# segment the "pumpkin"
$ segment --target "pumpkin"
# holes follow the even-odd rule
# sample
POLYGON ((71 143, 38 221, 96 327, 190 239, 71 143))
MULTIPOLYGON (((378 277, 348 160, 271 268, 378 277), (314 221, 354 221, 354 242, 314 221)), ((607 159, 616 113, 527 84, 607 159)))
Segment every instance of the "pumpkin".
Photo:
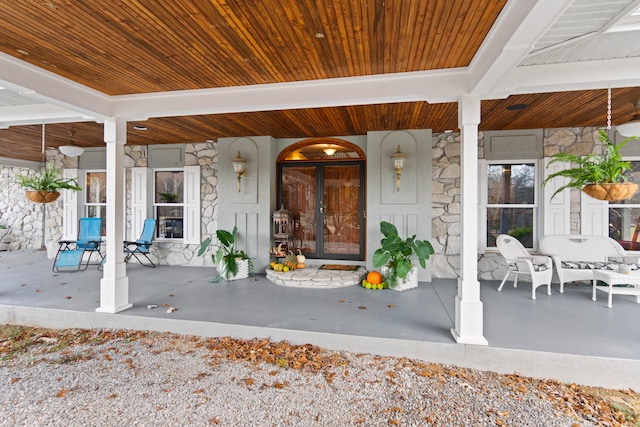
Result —
POLYGON ((296 257, 298 265, 299 264, 305 264, 306 260, 306 257, 302 254, 300 249, 298 249, 298 254, 296 257))
POLYGON ((285 257, 283 262, 284 266, 289 267, 290 270, 293 270, 297 268, 298 261, 295 255, 290 254, 285 257))
POLYGON ((306 263, 298 263, 296 268, 298 269, 302 269, 306 267, 306 263))
POLYGON ((369 272, 366 279, 368 283, 374 284, 378 284, 382 283, 383 279, 382 275, 378 272, 376 271, 372 271, 370 272, 369 272))

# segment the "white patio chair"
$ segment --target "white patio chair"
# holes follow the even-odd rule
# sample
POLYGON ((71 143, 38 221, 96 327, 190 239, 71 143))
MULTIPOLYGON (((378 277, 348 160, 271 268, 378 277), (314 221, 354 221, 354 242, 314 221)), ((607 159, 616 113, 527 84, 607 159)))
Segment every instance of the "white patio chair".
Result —
POLYGON ((497 247, 500 253, 505 259, 507 263, 508 270, 498 289, 500 292, 511 272, 515 275, 513 287, 517 287, 518 275, 524 274, 531 276, 532 288, 532 292, 531 299, 536 299, 535 291, 537 287, 547 285, 547 295, 551 295, 551 283, 553 271, 551 258, 547 256, 535 256, 530 254, 521 243, 518 239, 508 235, 499 235, 497 238, 497 247))

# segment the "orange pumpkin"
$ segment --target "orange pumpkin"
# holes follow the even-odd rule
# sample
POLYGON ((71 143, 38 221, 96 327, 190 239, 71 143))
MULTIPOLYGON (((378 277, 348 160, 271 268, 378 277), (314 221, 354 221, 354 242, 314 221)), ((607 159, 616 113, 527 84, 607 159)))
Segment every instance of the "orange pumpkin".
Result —
POLYGON ((371 283, 372 284, 378 284, 382 283, 383 279, 383 277, 380 273, 376 271, 372 271, 367 274, 367 279, 366 277, 367 282, 371 283))

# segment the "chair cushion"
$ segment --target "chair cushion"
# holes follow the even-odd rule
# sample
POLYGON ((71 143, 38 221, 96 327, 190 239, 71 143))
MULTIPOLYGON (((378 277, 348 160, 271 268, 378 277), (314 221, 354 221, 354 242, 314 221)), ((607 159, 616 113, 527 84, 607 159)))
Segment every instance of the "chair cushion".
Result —
MULTIPOLYGON (((534 271, 538 272, 539 271, 544 271, 548 269, 549 268, 547 264, 533 264, 534 271)), ((508 263, 510 269, 516 271, 520 271, 516 262, 512 262, 508 263)))
MULTIPOLYGON (((561 261, 562 268, 568 269, 592 269, 607 270, 617 270, 618 263, 610 262, 602 262, 580 261, 561 261)), ((636 267, 631 269, 637 269, 637 266, 633 265, 636 267)))

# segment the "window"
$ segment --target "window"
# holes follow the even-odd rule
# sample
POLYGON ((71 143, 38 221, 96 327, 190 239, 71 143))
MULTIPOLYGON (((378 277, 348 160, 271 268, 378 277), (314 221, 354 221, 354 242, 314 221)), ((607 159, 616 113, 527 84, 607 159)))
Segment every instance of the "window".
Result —
POLYGON ((157 220, 156 237, 163 239, 182 239, 184 227, 184 170, 176 170, 156 169, 154 172, 154 195, 153 201, 154 215, 157 220))
POLYGON ((486 247, 496 247, 496 237, 501 234, 509 234, 521 241, 525 247, 533 249, 536 243, 537 221, 538 215, 537 174, 536 161, 518 163, 511 160, 509 163, 501 162, 486 162, 486 247))
MULTIPOLYGON (((608 228, 610 237, 618 241, 625 249, 632 250, 640 250, 640 241, 639 237, 640 231, 640 192, 637 192, 631 199, 609 203, 608 228)), ((626 174, 630 182, 640 183, 640 160, 631 160, 630 162, 632 169, 626 174)))
POLYGON ((85 175, 85 200, 84 215, 87 217, 97 217, 102 218, 102 226, 101 235, 106 236, 106 171, 87 171, 85 175))

